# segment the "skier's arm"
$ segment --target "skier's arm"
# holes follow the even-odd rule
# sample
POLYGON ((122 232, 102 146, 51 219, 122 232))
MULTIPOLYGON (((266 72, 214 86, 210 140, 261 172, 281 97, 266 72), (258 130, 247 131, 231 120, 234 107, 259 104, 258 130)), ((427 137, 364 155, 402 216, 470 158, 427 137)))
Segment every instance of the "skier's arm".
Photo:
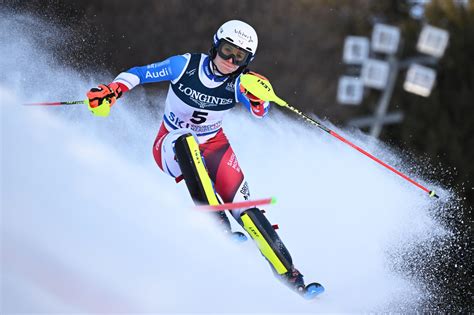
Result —
POLYGON ((163 61, 143 66, 137 66, 119 74, 113 81, 121 86, 123 92, 125 92, 140 84, 167 81, 173 81, 179 78, 184 70, 189 59, 189 54, 181 55, 173 56, 163 61))
POLYGON ((128 91, 139 84, 166 81, 172 81, 179 79, 186 67, 189 58, 189 54, 173 56, 163 61, 144 66, 134 67, 126 71, 119 74, 109 85, 101 84, 96 88, 92 88, 87 94, 89 102, 89 108, 94 115, 101 116, 108 116, 110 109, 117 99, 121 97, 123 93, 128 91))
MULTIPOLYGON (((236 87, 235 91, 236 95, 236 100, 241 103, 251 112, 253 116, 258 118, 262 118, 268 113, 270 104, 269 102, 260 99, 245 89, 240 83, 240 76, 236 81, 236 87)), ((266 78, 260 75, 250 71, 250 74, 256 75, 266 79, 266 78)))

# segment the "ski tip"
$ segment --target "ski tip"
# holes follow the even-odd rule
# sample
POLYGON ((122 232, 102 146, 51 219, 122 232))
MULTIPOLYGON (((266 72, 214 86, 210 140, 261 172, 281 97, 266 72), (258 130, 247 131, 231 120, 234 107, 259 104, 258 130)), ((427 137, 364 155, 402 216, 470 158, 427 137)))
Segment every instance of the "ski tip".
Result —
POLYGON ((321 284, 317 283, 310 283, 312 284, 308 284, 305 288, 305 291, 303 295, 304 298, 309 300, 312 299, 321 294, 325 291, 324 287, 321 284))
POLYGON ((271 197, 270 205, 271 204, 276 204, 277 202, 277 201, 276 197, 271 197))
POLYGON ((233 232, 232 234, 231 232, 231 237, 232 241, 236 242, 237 243, 242 243, 247 241, 248 239, 246 235, 241 232, 233 232))

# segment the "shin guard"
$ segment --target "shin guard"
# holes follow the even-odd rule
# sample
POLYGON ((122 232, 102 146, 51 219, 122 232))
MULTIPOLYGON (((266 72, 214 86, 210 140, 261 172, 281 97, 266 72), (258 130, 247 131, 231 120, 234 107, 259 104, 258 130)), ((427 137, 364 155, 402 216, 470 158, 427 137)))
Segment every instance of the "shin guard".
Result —
POLYGON ((192 198, 197 205, 207 204, 208 205, 218 205, 219 202, 215 193, 213 185, 203 161, 199 147, 193 135, 189 133, 179 137, 176 141, 175 148, 176 157, 186 184, 192 198))
MULTIPOLYGON (((195 139, 192 134, 188 133, 181 136, 175 141, 175 151, 178 163, 182 172, 183 177, 192 198, 196 205, 216 205, 220 204, 215 192, 213 185, 203 161, 199 147, 195 139)), ((213 213, 225 232, 231 232, 231 225, 224 211, 221 211, 213 213)))
POLYGON ((281 275, 286 273, 294 268, 293 267, 292 259, 287 249, 270 223, 260 210, 257 208, 251 208, 243 212, 240 217, 244 228, 254 240, 262 254, 268 261, 276 272, 281 275))

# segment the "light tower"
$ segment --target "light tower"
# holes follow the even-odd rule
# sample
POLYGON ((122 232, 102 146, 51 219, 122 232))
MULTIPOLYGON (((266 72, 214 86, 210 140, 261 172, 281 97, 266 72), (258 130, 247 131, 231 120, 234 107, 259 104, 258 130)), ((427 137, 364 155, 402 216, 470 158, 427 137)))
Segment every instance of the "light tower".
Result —
POLYGON ((435 84, 436 76, 436 71, 428 66, 434 66, 443 55, 449 41, 449 33, 442 29, 428 25, 424 25, 420 34, 416 48, 422 54, 402 60, 397 59, 401 38, 400 29, 394 26, 378 23, 373 28, 369 46, 369 38, 357 36, 347 36, 344 43, 343 62, 356 68, 357 75, 349 76, 345 75, 339 78, 337 101, 342 104, 357 105, 362 103, 365 89, 376 89, 382 91, 374 115, 350 120, 348 124, 361 128, 370 126, 370 134, 375 137, 379 137, 384 124, 398 123, 403 120, 403 112, 397 112, 387 113, 399 71, 408 68, 403 88, 408 92, 425 97, 429 96, 435 84))

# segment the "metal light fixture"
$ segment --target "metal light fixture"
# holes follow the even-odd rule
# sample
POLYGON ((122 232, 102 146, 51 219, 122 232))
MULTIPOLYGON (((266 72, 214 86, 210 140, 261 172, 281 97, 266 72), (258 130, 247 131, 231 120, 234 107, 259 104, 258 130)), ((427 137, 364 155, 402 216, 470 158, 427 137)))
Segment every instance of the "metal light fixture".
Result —
POLYGON ((400 29, 397 27, 389 25, 377 23, 374 27, 371 40, 372 50, 375 52, 389 54, 395 54, 398 49, 400 38, 400 29))
POLYGON ((429 96, 432 90, 435 83, 436 77, 436 73, 434 69, 417 64, 412 64, 407 72, 406 79, 404 83, 404 89, 409 92, 422 96, 427 97, 429 96))
POLYGON ((389 72, 390 67, 388 62, 375 59, 367 59, 363 64, 361 75, 362 80, 365 86, 372 88, 381 90, 385 88, 387 83, 389 72))
POLYGON ((422 53, 430 55, 437 58, 441 58, 443 56, 449 41, 449 35, 448 31, 429 25, 425 25, 422 30, 419 37, 417 45, 417 50, 422 53))
POLYGON ((338 102, 342 104, 353 105, 357 105, 361 104, 363 98, 363 94, 364 88, 363 83, 361 79, 357 77, 346 76, 342 76, 339 80, 338 85, 337 98, 338 102))
POLYGON ((347 36, 344 43, 343 56, 343 61, 347 64, 361 64, 368 58, 369 52, 369 40, 367 37, 355 36, 347 36))

